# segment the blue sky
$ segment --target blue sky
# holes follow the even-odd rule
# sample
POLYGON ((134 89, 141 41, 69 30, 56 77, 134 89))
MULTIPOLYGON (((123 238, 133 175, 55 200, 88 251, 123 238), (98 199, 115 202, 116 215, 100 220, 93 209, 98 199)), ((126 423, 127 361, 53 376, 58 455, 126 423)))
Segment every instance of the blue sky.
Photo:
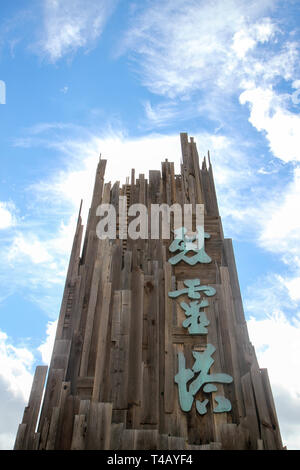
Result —
POLYGON ((108 159, 106 181, 125 180, 133 166, 141 173, 160 168, 160 162, 167 158, 178 166, 180 159, 179 132, 187 132, 195 138, 200 156, 210 151, 225 236, 233 239, 237 264, 250 337, 256 348, 260 366, 268 368, 284 443, 291 449, 300 449, 300 315, 300 220, 299 216, 300 196, 300 65, 299 1, 288 0, 162 0, 158 1, 102 0, 17 0, 0 4, 0 88, 5 84, 6 95, 0 106, 0 377, 0 448, 10 448, 27 401, 35 365, 48 361, 59 308, 80 199, 84 198, 83 215, 87 215, 96 166, 99 154, 108 159))

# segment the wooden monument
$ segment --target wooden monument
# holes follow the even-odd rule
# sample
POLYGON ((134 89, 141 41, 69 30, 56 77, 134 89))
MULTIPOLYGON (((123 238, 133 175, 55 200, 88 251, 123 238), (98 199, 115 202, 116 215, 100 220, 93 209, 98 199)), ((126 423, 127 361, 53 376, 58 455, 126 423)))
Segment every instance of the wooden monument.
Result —
MULTIPOLYGON (((198 450, 221 449, 283 449, 267 370, 259 368, 254 349, 248 337, 231 239, 224 238, 218 207, 211 163, 204 158, 201 169, 195 142, 182 132, 181 137, 182 156, 181 175, 174 174, 174 163, 163 161, 161 171, 150 171, 148 180, 142 173, 136 180, 134 169, 124 185, 104 183, 106 160, 99 159, 92 201, 82 247, 83 227, 80 212, 73 244, 50 367, 37 366, 30 397, 16 436, 15 449, 67 449, 78 450, 101 449, 124 450, 143 449, 198 450), (120 200, 127 208, 136 203, 144 204, 150 210, 151 204, 204 206, 204 248, 187 253, 193 239, 175 238, 173 230, 171 239, 134 239, 121 237, 119 216, 115 239, 99 239, 96 228, 100 220, 96 210, 100 204, 110 203, 119 211, 120 200)), ((125 211, 125 223, 130 223, 131 217, 125 211)))

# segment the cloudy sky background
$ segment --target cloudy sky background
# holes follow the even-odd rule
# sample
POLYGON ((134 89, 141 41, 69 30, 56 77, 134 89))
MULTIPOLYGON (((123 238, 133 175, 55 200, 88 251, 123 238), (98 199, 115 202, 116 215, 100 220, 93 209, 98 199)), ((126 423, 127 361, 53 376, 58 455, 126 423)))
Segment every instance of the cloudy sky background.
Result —
POLYGON ((80 199, 84 199, 83 216, 87 215, 96 166, 99 154, 108 159, 106 181, 124 180, 132 167, 143 173, 160 168, 160 162, 167 158, 178 166, 180 158, 179 132, 186 132, 195 137, 199 154, 203 156, 210 150, 220 210, 226 237, 233 238, 237 264, 250 337, 255 346, 260 366, 268 368, 284 443, 290 449, 300 449, 300 216, 300 84, 299 29, 300 7, 298 0, 155 0, 139 2, 124 0, 17 0, 0 4, 0 87, 6 84, 6 103, 0 105, 1 173, 0 184, 0 449, 11 449, 29 394, 35 366, 49 361, 80 199))

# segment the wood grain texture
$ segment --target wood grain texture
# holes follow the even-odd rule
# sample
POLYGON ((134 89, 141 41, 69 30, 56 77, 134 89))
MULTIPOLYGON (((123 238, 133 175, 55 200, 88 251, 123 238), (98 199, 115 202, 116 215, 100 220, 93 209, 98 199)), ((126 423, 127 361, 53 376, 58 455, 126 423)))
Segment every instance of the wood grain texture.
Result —
MULTIPOLYGON (((224 237, 218 206, 210 154, 200 164, 196 143, 185 133, 180 133, 182 156, 179 174, 175 174, 174 163, 165 158, 159 170, 150 170, 149 176, 142 173, 137 176, 134 168, 124 184, 118 181, 105 183, 106 160, 99 160, 86 228, 84 233, 80 206, 49 370, 43 397, 46 367, 37 367, 30 398, 16 436, 15 449, 130 450, 157 450, 282 449, 279 425, 267 371, 260 368, 247 331, 232 242, 224 237), (169 246, 174 239, 174 231, 165 239, 160 231, 158 239, 132 239, 121 236, 121 218, 127 225, 135 218, 126 211, 119 217, 120 210, 137 203, 143 203, 148 209, 148 235, 151 235, 151 204, 189 204, 192 209, 192 229, 196 230, 196 204, 204 204, 204 230, 211 236, 205 239, 204 250, 212 262, 190 264, 183 260, 171 266, 169 246), (170 298, 168 293, 185 287, 184 280, 200 279, 200 285, 215 289, 215 295, 207 296, 207 289, 200 291, 201 299, 208 301, 202 312, 208 321, 207 331, 190 330, 183 324, 192 308, 187 293, 181 293, 178 298, 170 298), (97 207, 102 203, 112 203, 117 213, 116 239, 99 239, 96 232, 98 222, 97 207), (179 398, 179 387, 175 377, 179 371, 178 357, 185 357, 185 377, 193 375, 184 386, 192 404, 190 411, 185 411, 179 398), (234 378, 231 383, 211 382, 211 373, 234 378), (212 357, 201 362, 200 357, 211 345, 214 349, 212 357), (222 412, 215 412, 217 404, 222 400, 226 405, 222 412), (204 381, 198 388, 191 383, 201 377, 204 381)), ((172 230, 178 227, 171 211, 170 216, 172 230)))

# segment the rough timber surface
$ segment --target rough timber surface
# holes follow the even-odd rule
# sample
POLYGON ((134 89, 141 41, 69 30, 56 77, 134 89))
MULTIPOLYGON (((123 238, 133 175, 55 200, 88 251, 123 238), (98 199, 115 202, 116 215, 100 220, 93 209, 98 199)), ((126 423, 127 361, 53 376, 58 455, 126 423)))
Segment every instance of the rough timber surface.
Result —
MULTIPOLYGON (((55 341, 44 393, 47 368, 42 365, 37 367, 28 404, 16 436, 15 449, 70 449, 75 450, 108 449, 231 450, 282 449, 279 427, 267 371, 259 368, 253 347, 249 339, 243 308, 231 239, 224 239, 221 219, 219 213, 210 156, 204 158, 200 167, 196 143, 183 132, 180 136, 182 153, 181 174, 175 174, 174 164, 166 159, 159 170, 150 170, 149 175, 138 174, 133 169, 125 184, 104 182, 106 160, 99 160, 95 179, 94 190, 82 247, 83 228, 80 209, 78 218, 58 323, 55 341), (97 208, 102 203, 112 203, 116 211, 137 203, 144 203, 150 211, 152 204, 190 204, 194 211, 197 204, 204 204, 204 227, 210 238, 205 240, 205 252, 213 260, 209 263, 198 263, 192 267, 182 260, 174 266, 168 263, 170 239, 125 239, 120 230, 121 218, 117 218, 117 238, 113 240, 99 240, 96 233, 98 221, 97 208), (187 368, 193 368, 193 351, 204 351, 209 343, 216 347, 209 373, 223 372, 232 375, 233 383, 218 384, 218 392, 230 400, 232 407, 229 412, 213 413, 216 392, 210 393, 205 415, 197 414, 194 403, 190 412, 182 411, 178 397, 178 387, 174 379, 178 371, 178 353, 184 353, 187 368), (201 285, 208 285, 216 290, 204 312, 209 320, 208 335, 191 334, 181 325, 186 316, 179 302, 188 301, 187 294, 172 300, 167 293, 184 287, 184 280, 200 279, 201 285)), ((129 224, 134 218, 125 211, 122 217, 129 224)), ((208 397, 201 389, 197 396, 200 400, 208 397)), ((195 231, 195 212, 193 212, 193 228, 195 231)))

